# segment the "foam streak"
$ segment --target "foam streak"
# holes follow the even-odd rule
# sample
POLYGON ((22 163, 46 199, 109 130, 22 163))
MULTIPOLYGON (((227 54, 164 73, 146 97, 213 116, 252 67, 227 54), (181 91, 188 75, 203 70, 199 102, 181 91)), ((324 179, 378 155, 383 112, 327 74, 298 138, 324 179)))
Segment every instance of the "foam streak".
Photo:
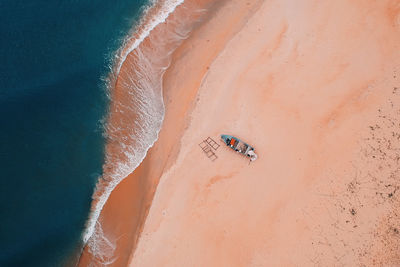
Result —
POLYGON ((111 96, 110 114, 105 129, 107 139, 106 152, 106 161, 103 168, 103 175, 97 184, 93 199, 92 207, 86 230, 83 235, 83 242, 88 244, 89 251, 100 264, 106 264, 114 260, 113 254, 116 247, 116 238, 106 237, 99 221, 101 211, 114 188, 140 165, 149 150, 157 139, 164 117, 164 109, 162 81, 163 75, 170 65, 172 53, 189 34, 194 24, 190 16, 183 16, 167 22, 167 18, 184 0, 168 0, 160 2, 153 2, 153 6, 144 14, 143 23, 131 39, 127 40, 115 63, 117 67, 111 75, 119 79, 109 83, 111 96), (149 34, 154 30, 156 34, 149 34), (153 9, 158 9, 155 14, 153 9))

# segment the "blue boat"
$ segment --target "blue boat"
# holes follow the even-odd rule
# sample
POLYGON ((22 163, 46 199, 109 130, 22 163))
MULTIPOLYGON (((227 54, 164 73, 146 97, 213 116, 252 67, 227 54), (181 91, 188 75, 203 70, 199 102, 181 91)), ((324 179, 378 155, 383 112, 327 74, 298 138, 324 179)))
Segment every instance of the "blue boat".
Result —
POLYGON ((257 159, 257 155, 254 148, 246 143, 235 137, 230 135, 221 135, 221 138, 226 145, 237 152, 250 158, 251 162, 257 159))

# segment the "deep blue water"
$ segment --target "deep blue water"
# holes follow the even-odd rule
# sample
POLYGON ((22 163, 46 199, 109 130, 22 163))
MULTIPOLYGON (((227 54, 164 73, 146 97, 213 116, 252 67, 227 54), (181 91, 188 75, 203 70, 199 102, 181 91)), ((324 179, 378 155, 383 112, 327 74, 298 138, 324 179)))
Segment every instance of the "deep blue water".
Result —
POLYGON ((58 266, 81 248, 81 237, 90 208, 91 198, 97 179, 101 175, 104 158, 104 141, 101 120, 106 114, 108 103, 101 78, 107 75, 110 57, 120 44, 122 39, 140 15, 146 0, 70 0, 36 0, 32 1, 2 0, 0 6, 0 172, 0 266, 58 266))

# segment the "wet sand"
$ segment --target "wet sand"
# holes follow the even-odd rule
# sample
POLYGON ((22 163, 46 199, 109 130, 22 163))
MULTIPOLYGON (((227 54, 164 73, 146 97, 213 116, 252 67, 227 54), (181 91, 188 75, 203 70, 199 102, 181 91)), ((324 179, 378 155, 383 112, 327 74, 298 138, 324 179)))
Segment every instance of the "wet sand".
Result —
MULTIPOLYGON (((167 111, 160 137, 139 170, 147 170, 141 176, 150 199, 160 177, 160 181, 131 260, 131 266, 321 266, 400 265, 398 217, 397 213, 400 206, 399 123, 400 102, 399 81, 400 7, 397 1, 366 1, 359 3, 344 1, 315 2, 311 1, 262 1, 249 4, 239 0, 234 0, 222 6, 175 52, 173 61, 164 79, 165 99, 167 111), (197 145, 208 136, 218 141, 221 133, 233 134, 255 146, 260 158, 252 163, 221 144, 216 153, 219 158, 212 163, 197 145)), ((148 203, 141 203, 144 214, 148 203)))
MULTIPOLYGON (((203 53, 192 54, 190 59, 181 55, 200 45, 194 38, 187 39, 177 50, 173 55, 173 62, 178 62, 190 60, 190 65, 196 65, 196 68, 183 71, 175 64, 169 67, 163 81, 165 85, 163 91, 166 114, 162 125, 173 125, 173 127, 167 127, 160 132, 158 140, 149 151, 145 159, 135 171, 128 176, 114 189, 101 212, 99 219, 103 233, 109 242, 103 247, 102 240, 96 242, 97 249, 107 252, 102 255, 94 253, 86 246, 80 260, 79 265, 84 266, 92 264, 107 264, 107 266, 122 266, 126 265, 134 249, 152 200, 159 179, 164 171, 170 167, 179 150, 180 137, 187 124, 187 117, 190 112, 201 81, 209 65, 233 33, 229 30, 212 41, 208 40, 206 47, 210 48, 208 55, 204 57, 203 53), (185 76, 190 78, 184 83, 180 83, 179 79, 184 80, 185 76)), ((217 10, 222 7, 225 1, 221 1, 216 4, 209 0, 191 0, 178 7, 174 13, 168 18, 167 23, 160 24, 140 46, 150 46, 149 39, 166 34, 171 26, 182 24, 182 18, 190 14, 195 32, 201 32, 203 23, 213 17, 213 11, 217 10), (203 12, 202 9, 211 10, 211 12, 203 12)), ((135 55, 130 54, 122 65, 120 74, 117 78, 115 90, 113 90, 113 103, 118 103, 128 98, 131 93, 127 90, 126 86, 134 76, 135 55)), ((117 121, 131 120, 137 119, 133 113, 126 117, 127 113, 121 114, 118 110, 119 106, 112 103, 110 120, 117 121)), ((108 153, 112 153, 118 149, 112 143, 107 146, 108 153)))
MULTIPOLYGON (((109 266, 125 266, 129 261, 131 266, 307 266, 399 265, 400 218, 397 214, 400 203, 398 192, 400 185, 400 115, 399 63, 400 55, 400 5, 395 1, 352 3, 341 1, 318 3, 314 1, 219 1, 212 6, 208 0, 188 0, 168 18, 170 28, 183 16, 193 13, 194 30, 172 55, 172 62, 162 79, 166 112, 159 138, 138 168, 115 188, 103 209, 99 220, 106 236, 111 242, 109 256, 95 260, 86 247, 79 266, 109 262, 109 266), (221 133, 233 134, 254 146, 260 158, 252 163, 225 147, 218 139, 221 133), (221 145, 216 152, 218 159, 212 163, 197 145, 209 135, 221 145)), ((124 86, 134 75, 131 68, 135 57, 130 55, 122 66, 113 97, 118 100, 127 97, 124 86)), ((150 34, 154 36, 165 34, 164 23, 150 34)), ((133 119, 116 115, 113 120, 133 119)), ((146 39, 141 45, 150 45, 146 39)))

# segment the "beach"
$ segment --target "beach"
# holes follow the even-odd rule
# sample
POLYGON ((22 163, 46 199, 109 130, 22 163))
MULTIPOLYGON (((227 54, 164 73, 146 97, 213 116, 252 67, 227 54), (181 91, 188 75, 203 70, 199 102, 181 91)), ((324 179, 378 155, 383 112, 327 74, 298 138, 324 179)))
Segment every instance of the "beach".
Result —
MULTIPOLYGON (((102 211, 100 218, 104 234, 113 239, 114 249, 112 255, 101 259, 117 266, 181 266, 395 266, 400 264, 400 218, 397 214, 400 203, 398 192, 400 185, 400 89, 399 74, 400 46, 400 4, 394 0, 353 3, 346 1, 249 1, 234 0, 215 3, 207 1, 186 1, 162 24, 149 35, 164 34, 162 27, 178 25, 167 21, 180 21, 179 17, 193 14, 194 23, 174 49, 162 80, 162 88, 165 113, 157 140, 138 167, 113 190, 102 211), (232 134, 255 147, 259 159, 253 162, 233 151, 220 141, 220 134, 232 134), (221 145, 215 151, 217 160, 211 161, 198 145, 209 136, 221 145)), ((128 56, 117 80, 116 97, 123 97, 124 89, 118 90, 118 82, 132 78, 128 56)), ((83 254, 81 265, 93 259, 88 252, 83 254)))

